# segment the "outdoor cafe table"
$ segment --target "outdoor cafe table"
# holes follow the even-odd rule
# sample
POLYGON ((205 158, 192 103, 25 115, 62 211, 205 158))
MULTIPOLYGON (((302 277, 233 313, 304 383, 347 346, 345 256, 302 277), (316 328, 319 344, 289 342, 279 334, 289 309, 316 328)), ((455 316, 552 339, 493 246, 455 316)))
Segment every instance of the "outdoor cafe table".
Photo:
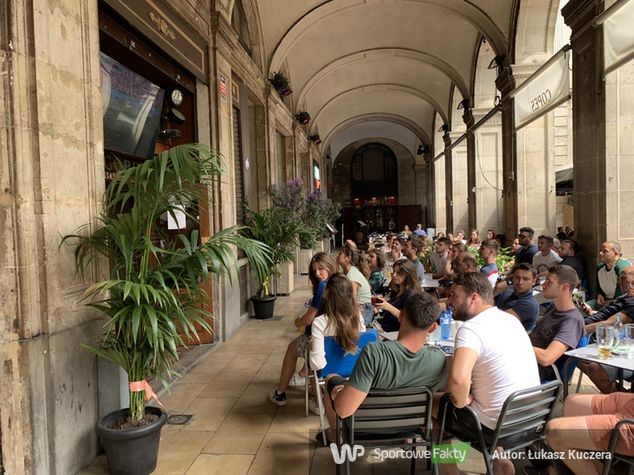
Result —
POLYGON ((624 370, 634 371, 634 359, 630 359, 619 355, 618 356, 613 354, 611 358, 605 359, 598 358, 598 344, 592 344, 584 347, 571 350, 564 353, 568 358, 563 367, 562 375, 561 375, 564 388, 564 397, 568 396, 568 372, 569 364, 576 360, 584 360, 597 363, 608 366, 614 367, 618 369, 620 379, 622 382, 624 370))

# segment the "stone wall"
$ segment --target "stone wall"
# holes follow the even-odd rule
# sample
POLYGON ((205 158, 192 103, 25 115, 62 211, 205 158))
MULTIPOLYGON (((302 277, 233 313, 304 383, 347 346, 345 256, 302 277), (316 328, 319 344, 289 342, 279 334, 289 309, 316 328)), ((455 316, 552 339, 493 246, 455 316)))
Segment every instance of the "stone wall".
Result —
POLYGON ((0 46, 2 73, 0 77, 0 117, 0 177, 2 193, 0 201, 0 287, 2 307, 0 351, 3 375, 0 390, 3 459, 8 473, 32 473, 65 474, 75 472, 94 457, 97 447, 94 426, 97 417, 96 360, 79 347, 79 342, 86 341, 99 332, 101 325, 94 314, 78 303, 85 288, 96 276, 96 270, 88 273, 85 283, 75 275, 71 248, 59 247, 61 235, 71 233, 97 216, 104 184, 99 83, 99 52, 96 2, 61 1, 54 2, 36 1, 32 3, 16 2, 1 7, 0 46))

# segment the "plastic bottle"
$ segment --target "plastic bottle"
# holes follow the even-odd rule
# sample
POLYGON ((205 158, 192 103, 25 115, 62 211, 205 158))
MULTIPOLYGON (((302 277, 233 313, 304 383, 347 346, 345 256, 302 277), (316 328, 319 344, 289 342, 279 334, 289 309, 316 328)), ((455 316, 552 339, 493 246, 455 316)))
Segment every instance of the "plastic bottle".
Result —
POLYGON ((616 313, 616 322, 614 326, 616 335, 616 340, 614 346, 615 347, 617 347, 625 343, 625 329, 621 321, 620 314, 616 313))
POLYGON ((448 340, 451 338, 452 318, 452 314, 451 309, 446 309, 441 313, 439 318, 440 324, 441 340, 448 340))

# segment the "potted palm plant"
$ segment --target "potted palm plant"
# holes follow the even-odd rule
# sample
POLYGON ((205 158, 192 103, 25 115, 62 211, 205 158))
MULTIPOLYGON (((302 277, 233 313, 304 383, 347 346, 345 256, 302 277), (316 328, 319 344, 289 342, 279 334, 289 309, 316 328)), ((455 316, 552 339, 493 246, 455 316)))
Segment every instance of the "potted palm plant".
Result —
POLYGON ((87 224, 85 232, 64 237, 62 242, 75 246, 75 263, 77 271, 82 275, 100 258, 106 258, 110 265, 107 273, 84 292, 88 305, 102 312, 106 318, 105 333, 98 343, 81 345, 86 349, 124 369, 128 373, 130 407, 108 415, 98 423, 97 429, 108 458, 110 473, 147 474, 155 469, 160 431, 166 420, 165 411, 144 404, 155 395, 147 380, 154 378, 166 385, 167 379, 175 374, 175 365, 178 360, 177 347, 183 345, 180 331, 190 340, 197 339, 197 327, 212 332, 209 322, 211 314, 201 305, 206 296, 199 283, 210 274, 224 274, 231 277, 235 264, 235 246, 243 249, 258 273, 270 266, 267 245, 244 236, 240 227, 222 229, 203 243, 197 229, 197 205, 203 185, 222 172, 220 157, 199 143, 175 147, 131 168, 119 167, 106 190, 102 211, 94 231, 87 224), (176 219, 179 214, 185 217, 189 225, 183 230, 167 232, 164 223, 167 214, 176 219))
POLYGON ((305 228, 302 222, 298 220, 296 214, 290 209, 279 207, 274 207, 259 211, 253 211, 246 207, 246 224, 243 231, 245 236, 264 243, 270 248, 269 255, 269 266, 262 268, 254 267, 260 282, 260 287, 256 295, 251 297, 254 310, 255 317, 259 319, 273 318, 276 296, 276 290, 271 288, 279 274, 279 266, 292 260, 294 256, 294 249, 299 243, 300 236, 305 228))

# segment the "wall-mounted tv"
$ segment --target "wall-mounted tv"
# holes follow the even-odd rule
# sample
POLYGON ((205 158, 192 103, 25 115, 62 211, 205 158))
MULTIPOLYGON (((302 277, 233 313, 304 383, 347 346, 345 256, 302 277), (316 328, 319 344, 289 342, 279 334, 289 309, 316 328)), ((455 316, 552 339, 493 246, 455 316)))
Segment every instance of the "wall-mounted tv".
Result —
POLYGON ((141 158, 149 158, 153 156, 159 127, 163 103, 164 90, 101 52, 100 63, 100 73, 102 92, 103 120, 104 128, 104 149, 118 153, 141 158))

